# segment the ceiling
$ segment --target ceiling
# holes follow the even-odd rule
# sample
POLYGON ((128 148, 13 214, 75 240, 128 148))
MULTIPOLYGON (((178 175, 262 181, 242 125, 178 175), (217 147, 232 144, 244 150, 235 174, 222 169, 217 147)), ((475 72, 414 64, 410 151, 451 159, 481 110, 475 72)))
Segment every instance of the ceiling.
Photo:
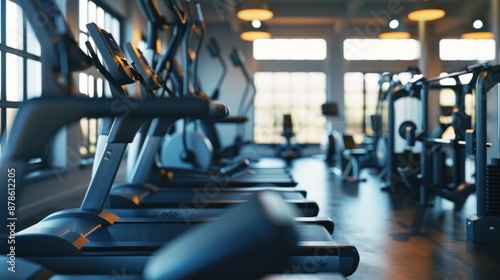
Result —
MULTIPOLYGON (((268 26, 279 25, 299 25, 303 26, 324 25, 332 25, 334 32, 343 32, 347 35, 354 35, 355 26, 367 28, 374 25, 385 26, 388 17, 400 18, 415 37, 417 33, 417 23, 409 21, 406 16, 411 9, 413 1, 409 0, 268 0, 270 9, 275 13, 274 18, 267 22, 268 26)), ((428 23, 433 26, 435 34, 441 37, 456 37, 468 25, 475 19, 480 18, 488 20, 490 16, 490 0, 440 0, 447 14, 444 18, 428 23)), ((243 0, 200 0, 207 22, 222 22, 227 21, 237 26, 237 21, 235 16, 236 6, 243 0)))

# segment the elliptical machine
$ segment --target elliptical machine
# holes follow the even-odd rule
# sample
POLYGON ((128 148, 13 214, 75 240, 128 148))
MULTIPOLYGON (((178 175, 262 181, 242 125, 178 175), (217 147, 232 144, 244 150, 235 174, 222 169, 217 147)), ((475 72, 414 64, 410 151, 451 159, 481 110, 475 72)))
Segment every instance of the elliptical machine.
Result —
MULTIPOLYGON (((249 160, 241 160, 221 166, 213 166, 213 148, 207 138, 196 129, 200 126, 197 121, 188 119, 183 121, 184 129, 166 137, 158 158, 158 163, 153 166, 148 180, 153 184, 183 187, 195 187, 214 180, 214 176, 227 183, 223 187, 249 187, 258 184, 269 184, 290 187, 297 184, 284 170, 264 176, 252 176, 253 171, 248 171, 249 160), (189 125, 189 129, 185 128, 189 125)), ((169 93, 174 98, 181 96, 196 96, 209 99, 200 89, 197 77, 197 56, 202 46, 205 29, 203 18, 199 5, 194 6, 189 2, 186 9, 174 14, 180 14, 177 24, 183 26, 179 28, 182 32, 176 33, 180 36, 172 38, 179 42, 173 46, 182 46, 183 67, 178 66, 172 54, 172 61, 168 61, 169 65, 166 77, 162 75, 170 87, 169 93), (194 44, 194 51, 189 47, 194 44)), ((159 63, 156 68, 163 66, 159 63)))
MULTIPOLYGON (((249 120, 246 116, 253 103, 253 101, 255 94, 255 87, 251 78, 245 66, 245 62, 244 57, 240 51, 234 48, 230 54, 230 59, 234 67, 240 68, 246 81, 244 90, 238 109, 236 116, 230 116, 224 119, 211 121, 205 120, 200 120, 200 126, 206 136, 210 141, 213 147, 214 159, 216 162, 225 159, 232 161, 238 156, 243 146, 249 143, 248 141, 244 141, 244 124, 249 120), (233 141, 229 146, 223 147, 218 132, 216 128, 216 124, 231 124, 236 125, 236 135, 233 141), (250 88, 252 88, 252 93, 249 101, 247 101, 250 88)), ((222 72, 219 78, 211 96, 210 95, 211 100, 217 100, 220 95, 220 88, 227 72, 227 67, 220 53, 219 47, 215 39, 211 38, 208 43, 207 47, 212 57, 218 60, 222 68, 222 72)), ((241 160, 242 158, 237 159, 241 160)))
MULTIPOLYGON (((203 128, 210 124, 213 126, 213 122, 206 122, 205 124, 196 120, 185 119, 183 122, 183 128, 181 132, 175 133, 167 136, 160 152, 160 164, 164 167, 179 170, 183 170, 193 169, 201 171, 206 171, 211 169, 219 154, 216 151, 220 152, 220 140, 212 141, 197 129, 199 127, 203 128), (217 150, 214 149, 213 142, 218 148, 217 150), (193 129, 189 128, 188 125, 192 125, 193 129)), ((199 5, 195 5, 196 13, 195 19, 191 14, 188 2, 188 11, 186 11, 185 32, 182 38, 183 72, 179 73, 179 69, 173 71, 178 72, 177 79, 182 78, 182 88, 174 88, 174 92, 181 93, 181 96, 201 96, 202 98, 209 99, 201 89, 197 74, 199 52, 203 43, 206 30, 201 10, 199 5), (191 37, 197 40, 194 49, 190 48, 191 37)), ((239 172, 249 164, 246 160, 240 160, 233 163, 229 169, 235 172, 239 172)), ((213 127, 209 130, 209 135, 213 138, 215 127, 213 127)), ((218 52, 217 46, 211 43, 212 51, 218 52)), ((241 118, 236 118, 237 123, 241 121, 241 118)), ((222 166, 216 172, 228 166, 222 166)), ((171 80, 176 80, 174 76, 171 80)), ((246 121, 245 117, 242 121, 246 121)))
MULTIPOLYGON (((208 170, 212 164, 213 158, 213 147, 209 140, 202 134, 195 129, 188 129, 188 124, 191 123, 196 126, 196 122, 189 119, 184 119, 182 132, 167 135, 161 151, 160 159, 161 165, 168 168, 208 170)), ((182 84, 182 88, 173 90, 185 97, 189 96, 200 95, 205 95, 199 90, 198 81, 196 76, 197 70, 198 56, 206 30, 201 11, 200 6, 196 4, 196 18, 192 17, 190 3, 187 3, 186 18, 181 49, 183 60, 182 84), (197 40, 194 50, 190 48, 190 43, 193 32, 197 40)))

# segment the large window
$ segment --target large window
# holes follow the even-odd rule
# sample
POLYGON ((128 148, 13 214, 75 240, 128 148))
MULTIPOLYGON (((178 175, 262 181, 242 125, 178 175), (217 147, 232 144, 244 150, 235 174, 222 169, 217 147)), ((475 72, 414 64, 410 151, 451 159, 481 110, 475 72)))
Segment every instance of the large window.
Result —
MULTIPOLYGON (((121 33, 121 27, 119 17, 109 9, 100 5, 94 1, 88 0, 79 0, 79 44, 82 50, 86 50, 85 42, 91 40, 86 27, 87 23, 93 22, 113 34, 116 40, 120 43, 121 33)), ((98 73, 79 73, 79 92, 95 98, 103 96, 108 88, 106 82, 98 73)), ((80 122, 82 129, 83 140, 80 146, 80 153, 84 156, 91 156, 95 152, 99 120, 95 119, 82 119, 80 122)))
POLYGON ((439 45, 439 55, 441 60, 476 61, 489 61, 495 59, 495 41, 492 39, 483 39, 479 40, 471 39, 441 39, 439 45))
MULTIPOLYGON (((1 90, 0 101, 0 131, 3 141, 5 141, 20 103, 23 101, 41 94, 41 79, 40 46, 31 28, 24 17, 22 10, 18 5, 11 1, 5 0, 0 0, 0 86, 1 90)), ((0 153, 1 151, 2 143, 0 143, 0 153)))
MULTIPOLYGON (((41 70, 41 64, 40 60, 41 50, 38 40, 23 15, 22 9, 11 0, 0 0, 0 86, 1 90, 0 101, 0 130, 3 141, 5 141, 20 103, 32 97, 40 96, 42 92, 41 70)), ((81 49, 86 50, 85 43, 89 38, 85 25, 89 22, 94 22, 112 32, 119 41, 121 36, 120 21, 118 15, 111 10, 101 5, 99 1, 85 0, 80 0, 74 4, 79 6, 79 42, 81 49)), ((103 95, 105 87, 105 81, 97 74, 81 73, 78 78, 78 87, 81 93, 87 94, 91 97, 98 97, 103 95)), ((95 150, 98 122, 94 119, 83 119, 81 123, 83 138, 80 149, 81 155, 91 155, 95 150)), ((0 152, 2 147, 0 142, 0 152)))
POLYGON ((326 75, 321 67, 319 69, 309 68, 297 70, 290 70, 290 60, 303 61, 313 60, 318 62, 326 60, 327 54, 327 44, 325 40, 320 38, 301 38, 283 39, 262 39, 253 41, 253 57, 257 60, 278 60, 277 65, 286 70, 274 72, 256 72, 254 78, 257 92, 254 102, 254 142, 263 144, 283 142, 283 121, 285 113, 291 115, 295 136, 295 140, 299 143, 307 143, 316 144, 321 142, 324 130, 325 120, 321 113, 321 106, 326 100, 326 75))
POLYGON ((371 134, 372 132, 369 120, 369 116, 375 113, 379 90, 379 85, 380 73, 375 73, 348 72, 344 74, 344 99, 345 113, 346 131, 353 132, 357 137, 364 133, 371 134), (363 110, 365 111, 363 115, 363 110))
POLYGON ((253 55, 255 59, 260 60, 324 60, 327 56, 327 45, 325 39, 259 39, 254 41, 253 46, 253 55))
POLYGON ((257 92, 254 103, 255 107, 254 141, 257 143, 279 143, 283 142, 282 134, 283 118, 283 114, 291 114, 297 141, 299 143, 320 143, 324 132, 325 120, 321 113, 321 106, 326 100, 326 75, 322 72, 257 72, 254 76, 257 92))
MULTIPOLYGON (((344 98, 346 130, 354 134, 355 140, 359 142, 363 139, 364 135, 372 135, 373 131, 371 121, 371 115, 375 114, 379 95, 385 93, 388 89, 388 83, 383 83, 381 88, 380 80, 381 74, 376 73, 348 72, 344 74, 344 98)), ((411 73, 407 72, 402 72, 397 74, 397 78, 402 84, 406 84, 411 78, 411 73)))
POLYGON ((420 42, 413 39, 346 39, 343 44, 343 52, 345 60, 416 60, 420 58, 420 42))

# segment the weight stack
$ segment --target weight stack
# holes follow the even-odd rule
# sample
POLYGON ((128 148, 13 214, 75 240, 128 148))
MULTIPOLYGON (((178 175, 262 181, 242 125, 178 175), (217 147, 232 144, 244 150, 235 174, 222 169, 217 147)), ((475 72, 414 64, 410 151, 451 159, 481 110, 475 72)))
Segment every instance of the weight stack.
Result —
POLYGON ((497 217, 500 217, 500 159, 498 158, 493 159, 491 164, 487 166, 486 179, 486 210, 489 215, 497 217))
POLYGON ((483 193, 479 192, 477 197, 478 201, 478 213, 467 218, 467 238, 476 243, 500 243, 500 158, 492 159, 491 164, 486 167, 486 170, 483 193))

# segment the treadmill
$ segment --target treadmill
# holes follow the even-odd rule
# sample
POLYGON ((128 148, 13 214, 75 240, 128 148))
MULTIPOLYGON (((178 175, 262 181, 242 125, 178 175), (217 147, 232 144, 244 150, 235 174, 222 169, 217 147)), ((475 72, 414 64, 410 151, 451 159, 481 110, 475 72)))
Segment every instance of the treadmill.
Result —
MULTIPOLYGON (((334 256, 331 260, 336 268, 341 269, 336 262, 347 254, 354 252, 355 248, 348 243, 339 242, 337 245, 333 240, 330 233, 321 225, 315 224, 299 224, 299 255, 295 255, 289 259, 301 263, 311 257, 315 259, 318 251, 324 249, 328 251, 326 255, 334 254, 334 256)), ((122 53, 117 45, 107 43, 114 42, 112 35, 103 30, 91 23, 87 25, 90 33, 99 49, 104 60, 122 53), (108 53, 106 50, 112 50, 108 53)), ((100 181, 99 188, 106 186, 108 191, 96 190, 96 186, 91 185, 83 203, 81 207, 87 207, 96 210, 102 210, 112 181, 104 182, 100 181)), ((150 220, 144 219, 140 221, 133 215, 138 211, 123 209, 119 212, 122 218, 117 220, 113 227, 119 228, 125 224, 124 228, 131 224, 142 224, 150 226, 153 221, 153 223, 158 223, 156 219, 150 220)), ((112 159, 104 160, 100 160, 94 179, 98 178, 102 174, 116 174, 120 159, 114 157, 114 165, 112 159)), ((139 236, 135 236, 130 239, 119 234, 119 235, 110 239, 98 237, 107 240, 103 242, 94 242, 93 245, 106 247, 118 237, 121 241, 128 241, 135 240, 139 236)), ((107 145, 119 144, 126 146, 127 141, 123 138, 123 143, 116 143, 111 137, 115 132, 125 137, 125 133, 113 131, 121 128, 116 125, 116 118, 110 135, 110 139, 107 145)), ((151 245, 157 236, 150 236, 149 230, 144 230, 144 234, 148 235, 147 239, 151 245)), ((117 85, 117 81, 109 73, 104 75, 110 80, 110 85, 117 85)), ((185 229, 186 223, 183 219, 180 226, 185 229)), ((179 222, 176 221, 169 224, 178 226, 179 222)), ((120 60, 122 62, 126 61, 122 54, 120 60)), ((133 138, 133 133, 129 137, 129 143, 133 138)), ((98 68, 106 74, 106 69, 98 68)), ((334 269, 333 266, 325 266, 329 269, 334 269)), ((109 71, 112 73, 118 73, 122 71, 109 71)), ((159 242, 164 242, 161 236, 159 242)), ((358 257, 350 258, 352 261, 358 257)), ((102 158, 105 159, 106 155, 105 153, 102 158)), ((106 64, 113 66, 110 62, 106 64)), ((123 127, 131 127, 127 125, 123 127)))
MULTIPOLYGON (((141 274, 149 256, 164 244, 189 229, 197 225, 189 224, 184 221, 177 223, 143 222, 120 222, 113 213, 92 208, 99 198, 92 195, 93 189, 89 189, 81 208, 61 211, 53 214, 36 224, 16 234, 16 255, 38 263, 57 273, 72 273, 76 274, 89 273, 108 273, 114 269, 119 272, 125 266, 130 273, 141 274)), ((84 117, 106 117, 117 113, 109 110, 113 104, 113 100, 92 99, 73 97, 48 97, 29 100, 19 111, 11 136, 15 140, 8 143, 9 147, 6 151, 1 166, 2 170, 15 167, 18 178, 22 177, 29 159, 41 153, 51 134, 68 122, 84 117), (31 143, 35 134, 41 142, 31 143)), ((172 100, 144 100, 129 112, 128 120, 139 118, 150 118, 156 115, 152 110, 159 112, 162 108, 173 109, 161 115, 181 114, 180 110, 175 110, 175 106, 186 105, 185 102, 176 102, 172 104, 172 100)), ((310 250, 330 252, 337 255, 335 265, 340 265, 341 254, 345 256, 346 250, 356 249, 351 246, 340 246, 331 244, 319 247, 310 243, 302 247, 299 240, 299 252, 310 250)), ((8 227, 3 227, 2 232, 1 253, 9 254, 8 227)), ((109 150, 114 151, 107 155, 112 162, 119 145, 108 145, 109 150)), ((287 267, 294 267, 299 263, 296 252, 287 267)), ((6 221, 13 218, 6 211, 2 211, 2 217, 6 221)), ((271 204, 280 208, 286 208, 288 204, 275 202, 271 204)), ((8 173, 2 172, 2 179, 8 179, 8 173)), ((2 201, 7 201, 7 193, 1 195, 2 201)), ((244 221, 245 215, 239 215, 237 220, 244 221)), ((22 191, 22 181, 18 180, 18 188, 22 191)), ((194 106, 189 106, 201 110, 204 106, 194 106)), ((183 109, 182 113, 192 111, 183 109)), ((354 270, 351 263, 349 271, 354 270)), ((248 208, 242 212, 249 213, 248 208)), ((205 106, 205 113, 209 109, 205 106)), ((130 125, 126 121, 123 125, 130 125)), ((96 174, 103 174, 98 170, 96 174)), ((113 177, 113 173, 106 176, 113 177)), ((105 200, 100 200, 103 205, 105 200)), ((321 258, 326 258, 322 253, 321 258)), ((253 234, 254 230, 248 232, 253 234)))
MULTIPOLYGON (((103 210, 107 197, 126 146, 122 143, 131 142, 130 131, 135 131, 145 122, 154 118, 174 119, 186 116, 201 118, 219 118, 228 114, 225 107, 194 98, 160 99, 128 99, 126 104, 132 104, 123 116, 124 111, 112 110, 117 104, 116 100, 68 97, 66 98, 42 98, 28 101, 19 112, 10 137, 17 140, 9 142, 2 165, 6 171, 8 167, 16 168, 20 175, 29 159, 37 156, 42 152, 44 143, 63 125, 83 117, 110 117, 120 115, 115 120, 105 151, 93 178, 81 207, 54 213, 35 225, 16 234, 17 249, 16 254, 47 266, 67 262, 78 263, 79 273, 108 273, 113 269, 129 268, 134 273, 141 273, 148 256, 166 242, 193 226, 184 221, 177 223, 162 223, 157 220, 143 221, 122 220, 113 213, 103 210), (40 140, 34 143, 30 141, 36 136, 40 140)), ((354 246, 347 242, 334 242, 326 230, 319 226, 299 225, 299 240, 297 251, 279 271, 306 272, 340 272, 347 276, 354 272, 359 262, 359 255, 354 246)), ((55 18, 53 2, 23 1, 21 5, 26 13, 33 12, 48 12, 51 18, 55 18)), ((117 60, 118 64, 125 67, 129 64, 124 60, 117 60)), ((2 243, 2 252, 8 252, 5 239, 2 243)), ((58 265, 50 269, 63 270, 64 266, 58 265)), ((135 74, 130 67, 129 77, 133 78, 135 74)), ((110 86, 116 86, 116 81, 110 79, 110 86)), ((114 43, 108 32, 105 37, 114 43)), ((4 218, 8 218, 7 213, 3 213, 4 218)), ((7 174, 3 173, 2 177, 6 179, 7 174)), ((6 200, 6 193, 1 196, 6 200)), ((108 79, 112 77, 104 73, 108 79)))
MULTIPOLYGON (((176 208, 180 205, 191 208, 200 208, 200 204, 204 208, 218 208, 243 201, 250 195, 249 191, 260 190, 268 188, 263 186, 245 190, 236 188, 226 188, 227 183, 232 179, 228 177, 214 176, 213 181, 208 184, 199 184, 192 188, 158 188, 151 184, 146 184, 151 170, 154 166, 156 154, 168 129, 169 123, 163 123, 157 119, 149 123, 149 130, 134 168, 130 177, 132 184, 128 183, 118 185, 113 188, 110 197, 110 207, 115 208, 156 208, 161 207, 176 208)), ((131 44, 127 44, 125 49, 134 62, 137 69, 150 89, 159 89, 162 85, 163 81, 149 66, 145 57, 140 50, 134 48, 131 44)), ((305 191, 298 191, 294 189, 283 189, 281 193, 285 198, 298 206, 303 216, 312 217, 317 216, 319 209, 316 203, 311 201, 305 201, 305 191)), ((111 123, 102 125, 99 140, 99 145, 105 140, 111 126, 111 123)), ((94 41, 99 42, 97 46, 102 48, 101 52, 105 52, 109 49, 105 47, 101 36, 97 32, 92 32, 94 41)), ((147 211, 148 215, 179 216, 178 212, 167 211, 169 212, 147 211)), ((175 52, 169 49, 160 61, 168 61, 175 52)), ((172 40, 168 48, 174 47, 181 37, 172 40)), ((151 95, 143 87, 143 96, 151 95)), ((320 219, 325 223, 332 223, 327 219, 320 219)), ((174 30, 174 34, 181 34, 180 32, 174 30)), ((107 64, 112 65, 111 59, 107 64)), ((114 72, 121 72, 114 68, 114 72)), ((199 7, 197 12, 201 14, 199 7)), ((333 225, 327 227, 333 228, 333 225)))
MULTIPOLYGON (((114 188, 110 200, 110 205, 115 208, 133 208, 139 206, 149 208, 163 208, 153 210, 135 211, 133 217, 138 218, 155 217, 172 218, 177 221, 180 217, 202 219, 208 217, 212 217, 218 213, 214 211, 206 213, 202 208, 217 208, 244 201, 250 196, 251 192, 236 191, 219 193, 218 189, 209 189, 188 191, 184 190, 164 189, 160 191, 149 185, 143 184, 125 184, 114 188), (138 189, 141 185, 141 194, 131 192, 132 187, 138 189), (206 201, 215 197, 219 200, 206 201)), ((115 61, 126 61, 123 55, 118 56, 115 54, 123 54, 118 46, 112 46, 107 42, 115 42, 111 35, 94 24, 88 24, 88 30, 106 63, 112 71, 106 70, 96 58, 95 62, 100 70, 108 79, 113 87, 112 92, 117 97, 125 95, 117 81, 126 79, 120 73, 126 72, 113 66, 115 61), (113 77, 112 73, 119 75, 117 79, 113 77)), ((316 203, 298 200, 303 198, 303 194, 299 192, 279 192, 286 198, 295 196, 298 201, 289 201, 299 206, 302 211, 300 215, 305 215, 315 216, 319 210, 316 203)), ((320 218, 299 220, 303 223, 310 223, 321 224, 332 233, 333 225, 330 219, 320 218)), ((140 55, 137 64, 140 73, 151 73, 151 71, 140 55)), ((169 123, 165 124, 159 119, 155 119, 156 123, 151 125, 150 131, 155 131, 162 127, 167 128, 169 123)), ((129 52, 134 51, 139 56, 141 52, 128 44, 129 52)), ((141 155, 154 150, 145 145, 141 155)), ((155 80, 150 74, 146 79, 142 78, 141 81, 155 80)), ((147 174, 146 172, 137 172, 136 176, 147 174)), ((117 170, 106 170, 112 175, 117 170)), ((101 162, 97 159, 98 169, 101 162)), ((134 130, 129 137, 133 137, 134 130)), ((148 163, 152 164, 153 159, 148 163)), ((158 134, 163 135, 163 131, 158 134)), ((128 144, 124 141, 123 145, 128 144)))
MULTIPOLYGON (((163 137, 167 131, 169 123, 164 124, 159 118, 150 122, 148 134, 143 145, 131 177, 132 182, 115 185, 110 193, 110 207, 115 208, 154 208, 161 207, 174 208, 179 206, 197 208, 201 205, 205 208, 218 208, 243 201, 250 195, 252 191, 267 189, 263 187, 250 189, 225 188, 225 184, 231 179, 214 176, 214 180, 209 184, 199 185, 192 189, 182 188, 160 188, 147 183, 149 172, 153 167, 156 154, 160 147, 163 137)), ((293 189, 280 191, 284 198, 297 205, 303 216, 312 217, 317 216, 319 209, 315 202, 305 200, 305 192, 293 189)), ((149 75, 142 79, 146 81, 152 81, 156 80, 152 70, 145 61, 141 51, 134 47, 129 42, 126 46, 126 51, 132 58, 141 75, 149 75)), ((94 27, 89 31, 100 52, 106 52, 108 48, 104 47, 105 42, 97 29, 94 27)), ((106 125, 100 128, 102 136, 108 135, 111 125, 106 125)), ((147 84, 152 88, 158 88, 158 85, 147 84)), ((98 141, 104 141, 107 137, 99 137, 98 141)))

